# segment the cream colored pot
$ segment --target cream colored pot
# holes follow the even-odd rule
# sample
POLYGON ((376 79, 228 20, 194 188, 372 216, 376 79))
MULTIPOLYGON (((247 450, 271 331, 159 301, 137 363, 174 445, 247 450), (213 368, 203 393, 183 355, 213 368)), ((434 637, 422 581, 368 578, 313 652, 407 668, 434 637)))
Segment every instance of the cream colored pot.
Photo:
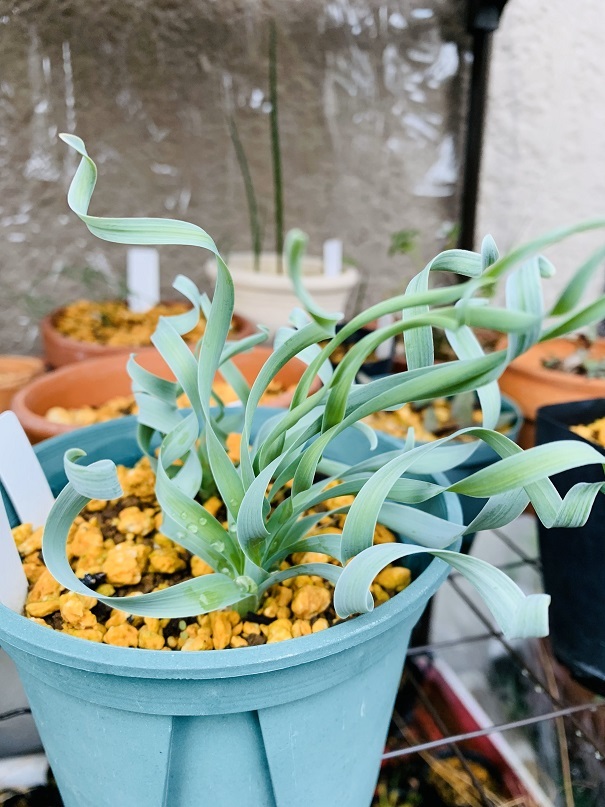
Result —
MULTIPOLYGON (((300 304, 294 293, 288 274, 277 274, 277 258, 275 253, 261 253, 259 271, 254 271, 254 254, 249 252, 235 252, 230 255, 227 262, 235 284, 235 308, 256 324, 264 325, 269 328, 272 336, 279 327, 287 324, 290 312, 300 304)), ((319 306, 329 311, 340 311, 344 314, 349 297, 359 281, 359 273, 354 268, 346 268, 342 274, 332 277, 323 274, 323 262, 320 257, 304 257, 303 266, 304 285, 319 306)), ((206 264, 206 274, 213 284, 216 277, 216 265, 214 259, 206 264)))

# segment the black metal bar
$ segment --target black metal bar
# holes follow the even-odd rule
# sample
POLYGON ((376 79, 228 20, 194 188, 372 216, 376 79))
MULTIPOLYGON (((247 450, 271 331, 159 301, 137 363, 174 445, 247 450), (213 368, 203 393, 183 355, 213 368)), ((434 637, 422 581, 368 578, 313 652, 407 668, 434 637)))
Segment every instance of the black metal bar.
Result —
POLYGON ((469 0, 468 13, 468 28, 473 37, 473 57, 465 149, 465 155, 459 239, 458 244, 460 248, 472 250, 474 246, 477 206, 484 128, 492 37, 499 24, 500 16, 507 0, 469 0))
POLYGON ((500 529, 496 528, 491 531, 509 548, 519 556, 526 565, 531 566, 540 567, 541 563, 539 558, 533 558, 528 555, 524 551, 511 537, 507 535, 500 529))
POLYGON ((16 709, 0 714, 0 721, 2 721, 22 716, 31 714, 31 710, 27 706, 22 708, 16 709))
POLYGON ((434 652, 453 647, 457 647, 466 644, 485 641, 494 637, 493 631, 465 637, 459 637, 454 639, 414 646, 409 648, 407 652, 407 657, 424 656, 432 656, 434 652))

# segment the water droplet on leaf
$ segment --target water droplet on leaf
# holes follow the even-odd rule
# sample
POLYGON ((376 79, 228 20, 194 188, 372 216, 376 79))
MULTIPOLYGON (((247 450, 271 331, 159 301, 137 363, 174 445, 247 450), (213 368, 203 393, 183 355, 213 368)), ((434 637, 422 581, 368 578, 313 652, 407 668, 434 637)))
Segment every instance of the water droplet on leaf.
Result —
POLYGON ((249 594, 254 593, 258 587, 254 580, 248 576, 242 575, 235 579, 236 585, 243 591, 249 594))

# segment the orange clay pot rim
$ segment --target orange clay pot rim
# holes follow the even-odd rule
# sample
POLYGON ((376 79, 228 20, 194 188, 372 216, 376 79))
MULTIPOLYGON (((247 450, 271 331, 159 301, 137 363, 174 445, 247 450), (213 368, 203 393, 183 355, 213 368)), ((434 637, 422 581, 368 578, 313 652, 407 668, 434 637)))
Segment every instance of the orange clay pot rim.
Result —
MULTIPOLYGON (((53 337, 59 344, 84 346, 92 352, 102 352, 108 350, 116 351, 121 350, 125 352, 149 348, 152 344, 147 344, 116 346, 94 341, 80 340, 62 333, 56 326, 55 322, 59 315, 69 306, 65 305, 58 308, 51 312, 42 319, 40 323, 40 328, 42 331, 51 332, 53 337)), ((232 318, 233 323, 241 326, 245 319, 235 311, 232 318)), ((158 303, 161 305, 177 305, 186 304, 178 300, 163 300, 158 303)), ((117 298, 116 300, 88 301, 92 303, 97 302, 126 302, 117 298)), ((234 331, 242 330, 242 327, 236 327, 234 331)))
MULTIPOLYGON (((71 432, 76 428, 84 428, 70 424, 54 423, 31 409, 26 400, 31 389, 31 383, 16 392, 13 401, 13 406, 16 411, 23 410, 27 411, 28 418, 27 429, 45 432, 51 436, 55 436, 71 432)), ((38 389, 41 387, 52 386, 58 381, 60 382, 65 376, 70 377, 82 369, 78 366, 83 362, 75 362, 51 370, 42 377, 32 380, 38 389)), ((108 366, 123 357, 124 361, 124 368, 128 357, 115 355, 95 357, 85 360, 87 363, 101 365, 105 362, 108 366)), ((137 356, 157 354, 155 347, 151 346, 137 349, 137 356)))
POLYGON ((18 384, 25 383, 37 374, 41 374, 44 370, 44 361, 38 357, 25 356, 6 354, 0 354, 0 389, 10 388, 18 384), (22 365, 24 369, 18 370, 11 370, 10 367, 3 368, 2 366, 5 362, 9 365, 14 362, 17 365, 22 365))
MULTIPOLYGON (((33 411, 29 406, 26 399, 31 389, 31 384, 35 384, 38 389, 45 386, 54 385, 57 380, 61 381, 64 376, 72 376, 80 370, 82 362, 74 362, 52 370, 40 377, 34 379, 15 394, 13 401, 13 406, 17 412, 26 410, 28 419, 26 426, 28 430, 46 434, 50 437, 70 433, 79 428, 89 428, 73 424, 55 423, 49 420, 45 416, 33 411)), ((121 356, 115 355, 92 357, 85 360, 88 366, 96 364, 99 366, 103 363, 112 364, 121 356)), ((159 355, 157 349, 152 346, 137 349, 136 356, 153 355, 159 355)), ((321 381, 317 375, 310 391, 315 391, 321 387, 321 381)), ((241 402, 235 401, 226 405, 227 408, 234 407, 241 407, 241 402)), ((261 345, 257 347, 271 349, 269 345, 261 345)), ((271 405, 280 407, 284 405, 278 402, 271 405)))

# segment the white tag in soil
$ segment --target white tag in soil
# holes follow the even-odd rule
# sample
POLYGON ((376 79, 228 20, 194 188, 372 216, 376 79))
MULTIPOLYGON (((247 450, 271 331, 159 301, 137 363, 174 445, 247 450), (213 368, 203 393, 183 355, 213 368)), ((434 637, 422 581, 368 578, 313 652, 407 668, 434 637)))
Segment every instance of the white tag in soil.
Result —
POLYGON ((21 521, 31 523, 35 526, 43 525, 54 502, 54 498, 47 480, 31 445, 16 415, 10 411, 0 414, 0 479, 21 521))
MULTIPOLYGON (((54 500, 51 490, 37 458, 21 425, 13 412, 9 411, 0 414, 0 480, 19 517, 21 522, 31 523, 36 527, 44 524, 54 500)), ((8 607, 18 611, 22 610, 27 590, 27 584, 18 552, 14 543, 4 505, 0 502, 0 600, 8 607)))
POLYGON ((127 253, 127 271, 128 305, 132 312, 145 312, 157 304, 160 297, 160 281, 159 254, 156 249, 143 247, 129 249, 127 253))
MULTIPOLYGON (((377 347, 375 353, 376 357, 381 360, 389 358, 392 354, 394 346, 394 339, 390 338, 377 347)), ((377 323, 377 328, 379 329, 387 326, 393 323, 395 318, 392 314, 387 314, 378 318, 377 323)))
POLYGON ((323 272, 325 276, 333 277, 342 274, 343 252, 343 245, 341 239, 329 239, 324 242, 323 249, 323 272))

